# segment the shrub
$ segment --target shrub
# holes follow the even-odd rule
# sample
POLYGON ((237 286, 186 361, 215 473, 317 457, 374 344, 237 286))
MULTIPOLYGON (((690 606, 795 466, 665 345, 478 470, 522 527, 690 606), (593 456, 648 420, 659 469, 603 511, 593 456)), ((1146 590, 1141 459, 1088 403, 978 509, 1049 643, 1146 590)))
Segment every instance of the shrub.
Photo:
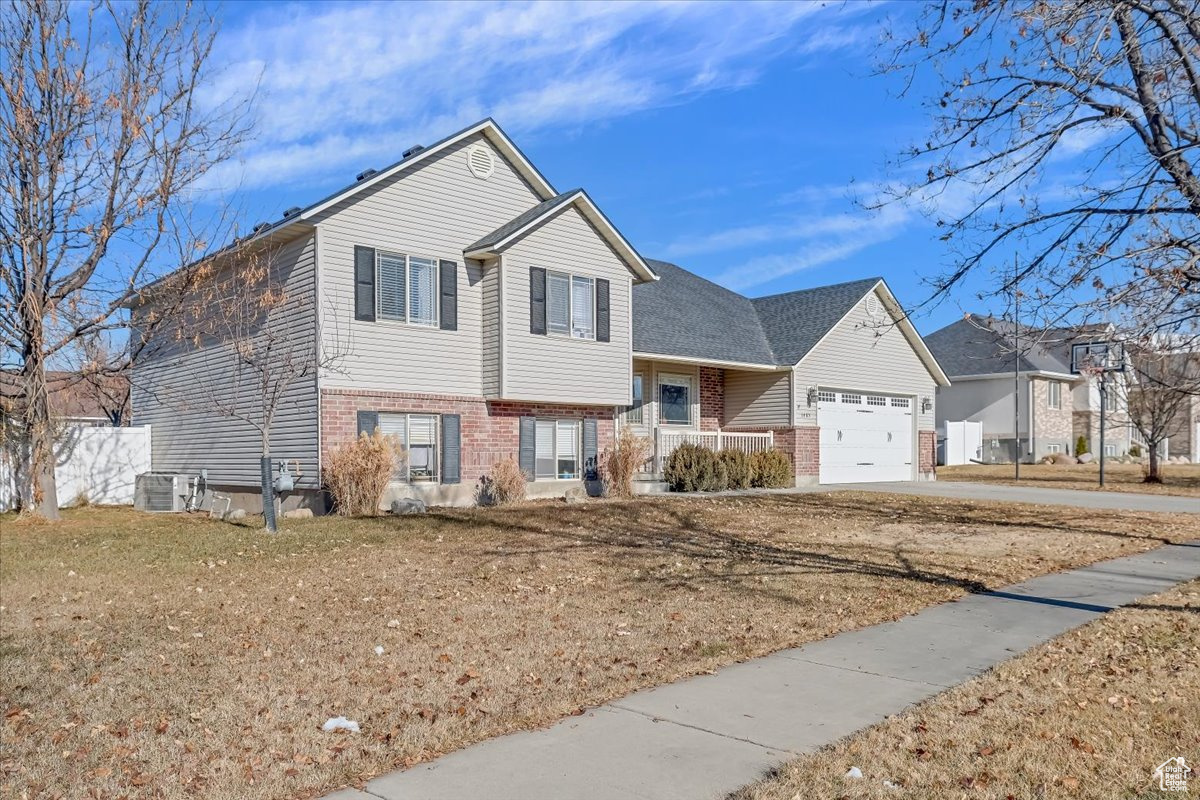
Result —
POLYGON ((783 488, 793 486, 795 481, 791 464, 787 456, 782 452, 776 449, 755 452, 750 459, 752 470, 752 486, 759 488, 783 488))
POLYGON ((664 478, 671 490, 676 492, 709 491, 721 486, 721 476, 718 472, 720 462, 713 451, 705 447, 689 443, 685 443, 676 447, 668 458, 664 471, 664 478))
POLYGON ((727 477, 727 488, 739 490, 750 488, 752 481, 753 473, 750 456, 746 453, 738 450, 724 450, 718 456, 726 469, 727 477))
POLYGON ((477 501, 482 505, 506 505, 519 502, 525 499, 527 478, 515 458, 510 456, 495 463, 489 474, 481 479, 477 494, 477 501))
POLYGON ((633 477, 643 466, 650 454, 651 442, 648 438, 636 435, 630 427, 624 427, 612 447, 604 452, 601 459, 600 472, 606 496, 627 498, 633 495, 633 477))
POLYGON ((393 475, 403 460, 403 452, 396 439, 376 432, 372 435, 362 434, 355 440, 334 450, 330 455, 324 471, 325 484, 333 499, 335 512, 344 516, 373 516, 378 514, 381 500, 393 475))
POLYGON ((1136 444, 1131 444, 1128 450, 1128 455, 1135 457, 1141 457, 1142 453, 1140 446, 1136 444))
POLYGON ((1083 435, 1077 437, 1075 445, 1075 455, 1078 456, 1089 452, 1089 447, 1087 438, 1083 435))

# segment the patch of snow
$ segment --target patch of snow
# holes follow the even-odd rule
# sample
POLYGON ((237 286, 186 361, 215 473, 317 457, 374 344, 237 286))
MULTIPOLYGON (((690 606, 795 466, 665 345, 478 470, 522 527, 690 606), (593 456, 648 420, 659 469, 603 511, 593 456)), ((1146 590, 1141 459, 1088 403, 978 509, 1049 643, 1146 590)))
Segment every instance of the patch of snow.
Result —
POLYGON ((360 732, 360 725, 355 721, 349 720, 343 716, 339 716, 328 719, 322 726, 322 730, 326 732, 331 732, 339 730, 344 730, 356 733, 360 732))
POLYGON ((847 772, 844 777, 850 779, 859 779, 863 778, 863 774, 859 767, 853 765, 847 772))

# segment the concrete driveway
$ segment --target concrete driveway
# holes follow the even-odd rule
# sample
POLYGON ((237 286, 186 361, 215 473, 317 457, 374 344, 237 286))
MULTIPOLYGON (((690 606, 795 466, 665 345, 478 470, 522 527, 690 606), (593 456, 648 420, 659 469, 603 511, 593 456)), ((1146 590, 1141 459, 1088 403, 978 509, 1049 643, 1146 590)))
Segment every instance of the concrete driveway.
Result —
POLYGON ((1068 490, 1030 486, 1016 486, 966 482, 933 481, 927 482, 868 483, 821 485, 819 491, 840 491, 844 490, 898 493, 972 500, 1001 501, 1070 506, 1095 509, 1180 513, 1200 513, 1200 498, 1111 491, 1068 490))

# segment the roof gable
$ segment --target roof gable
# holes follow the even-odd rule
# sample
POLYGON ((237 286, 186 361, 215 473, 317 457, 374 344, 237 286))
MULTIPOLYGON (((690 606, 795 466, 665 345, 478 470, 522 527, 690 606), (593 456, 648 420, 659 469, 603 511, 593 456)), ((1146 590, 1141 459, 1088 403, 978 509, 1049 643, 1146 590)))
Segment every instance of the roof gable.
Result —
POLYGON ((874 277, 849 282, 757 298, 752 301, 775 356, 782 363, 796 364, 808 354, 816 345, 882 279, 874 277))
POLYGON ((658 277, 655 272, 636 250, 595 204, 583 189, 574 189, 549 198, 527 210, 464 249, 464 256, 471 258, 481 258, 499 254, 510 245, 555 217, 569 207, 575 207, 634 275, 642 281, 656 281, 658 277))

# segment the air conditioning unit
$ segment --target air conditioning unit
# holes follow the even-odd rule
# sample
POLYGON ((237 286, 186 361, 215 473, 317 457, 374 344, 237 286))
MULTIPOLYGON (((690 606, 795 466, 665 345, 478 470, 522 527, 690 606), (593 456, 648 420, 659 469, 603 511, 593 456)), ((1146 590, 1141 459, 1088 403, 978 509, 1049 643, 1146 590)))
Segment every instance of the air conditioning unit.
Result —
POLYGON ((191 476, 184 474, 162 473, 145 473, 136 476, 134 506, 136 510, 152 512, 181 512, 185 510, 185 505, 189 494, 191 476))

